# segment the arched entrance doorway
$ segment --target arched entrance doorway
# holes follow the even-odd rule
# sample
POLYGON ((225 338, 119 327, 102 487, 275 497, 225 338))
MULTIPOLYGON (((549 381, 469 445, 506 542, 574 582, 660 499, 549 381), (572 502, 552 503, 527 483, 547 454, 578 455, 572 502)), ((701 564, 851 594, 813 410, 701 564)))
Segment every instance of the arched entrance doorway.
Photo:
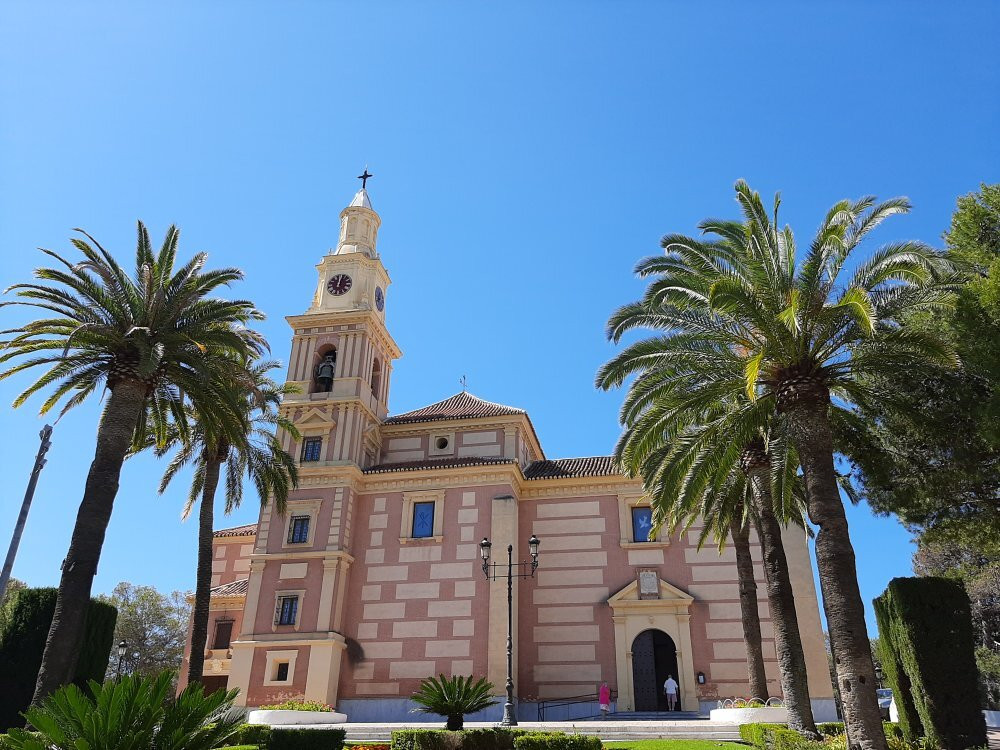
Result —
MULTIPOLYGON (((676 645, 671 637, 659 629, 647 629, 637 635, 632 644, 633 685, 636 711, 667 711, 668 706, 662 687, 667 678, 671 675, 680 683, 680 677, 678 669, 676 645)), ((683 710, 678 700, 677 710, 683 710)))

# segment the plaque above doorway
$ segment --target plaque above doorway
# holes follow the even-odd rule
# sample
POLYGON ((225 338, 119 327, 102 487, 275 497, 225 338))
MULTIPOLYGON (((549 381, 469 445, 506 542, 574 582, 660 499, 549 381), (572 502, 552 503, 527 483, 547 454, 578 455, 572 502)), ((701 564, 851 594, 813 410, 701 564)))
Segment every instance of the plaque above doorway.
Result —
POLYGON ((654 569, 640 569, 638 572, 638 591, 640 599, 660 599, 659 573, 658 570, 654 569))

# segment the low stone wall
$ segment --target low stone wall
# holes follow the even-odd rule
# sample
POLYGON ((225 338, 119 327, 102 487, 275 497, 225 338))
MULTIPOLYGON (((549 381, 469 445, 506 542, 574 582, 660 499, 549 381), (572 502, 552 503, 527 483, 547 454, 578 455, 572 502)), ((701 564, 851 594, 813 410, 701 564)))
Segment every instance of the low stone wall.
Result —
POLYGON ((773 707, 723 708, 713 709, 710 713, 710 720, 725 723, 737 724, 760 723, 787 723, 788 718, 787 709, 783 707, 771 706, 773 707))
POLYGON ((253 710, 248 713, 247 723, 254 724, 262 724, 272 726, 295 726, 319 724, 339 724, 347 721, 347 715, 343 713, 323 711, 273 710, 253 710))

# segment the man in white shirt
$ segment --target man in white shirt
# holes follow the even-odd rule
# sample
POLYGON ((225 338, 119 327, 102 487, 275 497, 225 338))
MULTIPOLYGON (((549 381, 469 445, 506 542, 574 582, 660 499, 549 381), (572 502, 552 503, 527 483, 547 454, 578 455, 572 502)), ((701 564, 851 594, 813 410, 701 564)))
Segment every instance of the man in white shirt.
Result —
POLYGON ((677 700, 678 683, 674 679, 672 675, 669 675, 663 685, 664 692, 666 696, 668 704, 668 710, 673 712, 676 708, 677 700))

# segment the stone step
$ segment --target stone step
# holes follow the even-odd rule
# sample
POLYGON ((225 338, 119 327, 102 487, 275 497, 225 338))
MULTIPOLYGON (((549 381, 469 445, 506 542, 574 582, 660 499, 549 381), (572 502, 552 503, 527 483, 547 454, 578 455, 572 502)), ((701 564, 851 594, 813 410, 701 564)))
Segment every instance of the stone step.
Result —
MULTIPOLYGON (((522 722, 518 727, 525 730, 556 731, 597 736, 606 741, 631 741, 643 739, 697 739, 723 741, 740 741, 738 726, 714 722, 701 718, 688 720, 657 721, 653 720, 627 721, 613 720, 549 722, 522 722)), ((384 743, 389 741, 393 730, 397 729, 442 728, 437 724, 395 725, 351 724, 338 725, 347 731, 347 741, 358 743, 384 743)), ((496 725, 481 723, 469 723, 466 727, 496 725)))

